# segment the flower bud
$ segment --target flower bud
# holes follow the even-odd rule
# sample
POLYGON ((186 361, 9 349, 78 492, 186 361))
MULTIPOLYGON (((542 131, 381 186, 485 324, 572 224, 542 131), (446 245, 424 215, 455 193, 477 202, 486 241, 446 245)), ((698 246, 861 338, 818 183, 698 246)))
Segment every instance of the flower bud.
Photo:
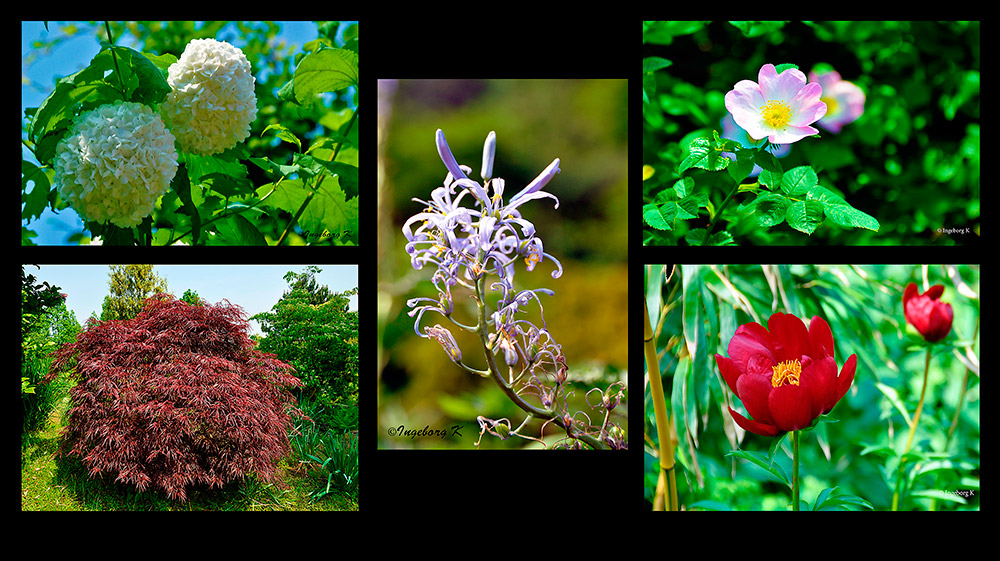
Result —
POLYGON ((916 284, 911 282, 905 289, 903 299, 905 317, 908 323, 914 326, 926 341, 933 343, 942 340, 950 333, 953 320, 953 311, 951 305, 939 300, 944 290, 944 285, 935 285, 921 295, 916 284))
POLYGON ((513 202, 522 197, 540 190, 550 181, 555 174, 560 172, 559 165, 560 161, 557 157, 551 164, 524 189, 512 197, 509 201, 513 202))
POLYGON ((438 324, 431 327, 424 328, 426 334, 439 342, 442 346, 452 361, 457 363, 461 360, 462 356, 461 352, 454 338, 449 330, 438 324))
POLYGON ((454 179, 467 179, 466 175, 460 168, 457 162, 452 154, 441 129, 437 129, 436 136, 436 142, 439 155, 446 167, 452 175, 454 179))
POLYGON ((495 131, 491 131, 488 136, 484 144, 482 167, 482 177, 485 183, 487 181, 492 177, 492 170, 495 150, 496 140, 495 131))

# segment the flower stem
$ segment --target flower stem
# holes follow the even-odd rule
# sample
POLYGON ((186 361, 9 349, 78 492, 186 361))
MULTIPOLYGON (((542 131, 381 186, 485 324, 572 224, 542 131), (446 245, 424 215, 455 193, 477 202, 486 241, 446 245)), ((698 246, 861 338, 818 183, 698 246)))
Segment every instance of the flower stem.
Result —
POLYGON ((110 48, 114 64, 119 81, 122 88, 123 100, 126 100, 126 90, 120 70, 118 66, 117 57, 114 48, 114 42, 109 23, 106 19, 105 22, 105 26, 108 37, 108 41, 111 46, 110 48))
POLYGON ((799 476, 799 431, 792 431, 793 447, 793 483, 792 489, 793 495, 793 511, 799 511, 799 489, 800 485, 799 476))
MULTIPOLYGON (((921 415, 926 393, 929 367, 931 356, 931 347, 928 346, 925 363, 925 370, 923 378, 923 385, 917 408, 914 414, 906 444, 902 456, 905 456, 910 450, 917 426, 921 415)), ((905 459, 900 459, 898 478, 896 488, 893 496, 892 509, 894 511, 898 510, 900 489, 900 482, 903 476, 905 459)))
POLYGON ((549 420, 566 430, 568 435, 581 441, 594 449, 608 449, 603 443, 588 434, 576 432, 575 428, 564 417, 553 410, 542 409, 527 402, 519 395, 515 388, 504 381, 488 343, 487 336, 488 325, 486 318, 485 287, 486 275, 482 275, 475 283, 477 304, 479 309, 479 322, 477 330, 487 363, 489 374, 504 393, 513 403, 528 414, 541 419, 549 420))
POLYGON ((650 393, 653 403, 659 443, 659 458, 660 472, 658 478, 657 495, 662 488, 666 499, 666 507, 658 497, 654 495, 654 510, 667 510, 674 511, 679 510, 676 488, 676 481, 674 473, 674 449, 671 433, 671 421, 666 408, 664 395, 656 351, 653 341, 654 337, 649 319, 648 308, 644 299, 644 338, 645 355, 649 379, 650 393))
POLYGON ((717 223, 724 210, 738 190, 740 183, 738 180, 725 199, 716 211, 714 218, 711 221, 707 229, 708 233, 705 239, 707 241, 708 237, 712 232, 716 223, 717 223))

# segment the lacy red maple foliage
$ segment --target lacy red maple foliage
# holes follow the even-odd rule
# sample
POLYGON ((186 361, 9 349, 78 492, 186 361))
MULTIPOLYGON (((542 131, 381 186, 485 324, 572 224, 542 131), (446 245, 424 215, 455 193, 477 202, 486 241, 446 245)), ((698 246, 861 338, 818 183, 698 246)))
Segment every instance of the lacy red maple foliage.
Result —
POLYGON ((302 386, 292 366, 254 348, 243 309, 224 300, 216 305, 193 306, 161 293, 147 300, 143 310, 134 320, 92 322, 75 340, 55 352, 48 379, 70 367, 79 383, 71 390, 72 404, 61 453, 80 456, 91 477, 104 473, 117 474, 116 480, 136 485, 140 492, 151 486, 165 491, 170 498, 186 501, 188 485, 220 486, 254 473, 266 481, 279 482, 275 464, 290 451, 288 436, 292 415, 304 417, 287 388, 302 386))

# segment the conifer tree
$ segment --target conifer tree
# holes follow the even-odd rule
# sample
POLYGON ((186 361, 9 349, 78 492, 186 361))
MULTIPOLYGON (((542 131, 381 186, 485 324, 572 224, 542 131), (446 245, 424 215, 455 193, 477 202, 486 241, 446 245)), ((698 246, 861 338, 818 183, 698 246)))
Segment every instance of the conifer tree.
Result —
POLYGON ((153 265, 131 264, 127 265, 109 265, 109 294, 104 299, 101 316, 101 320, 122 320, 135 318, 141 310, 145 299, 157 293, 168 293, 167 281, 153 272, 153 265))

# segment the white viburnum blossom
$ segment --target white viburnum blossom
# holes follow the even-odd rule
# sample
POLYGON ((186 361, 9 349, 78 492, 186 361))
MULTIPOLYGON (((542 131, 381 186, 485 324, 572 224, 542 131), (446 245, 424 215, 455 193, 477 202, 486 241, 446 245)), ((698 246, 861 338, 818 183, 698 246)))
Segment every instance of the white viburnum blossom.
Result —
POLYGON ((249 136, 251 123, 255 118, 257 109, 254 88, 255 81, 249 61, 241 50, 228 43, 210 39, 197 39, 189 42, 179 60, 168 68, 168 83, 172 89, 161 106, 161 112, 170 129, 176 136, 184 152, 200 155, 210 155, 223 152, 249 136))
POLYGON ((174 136, 167 130, 160 116, 141 103, 117 101, 77 116, 67 135, 57 145, 54 162, 55 178, 60 194, 85 220, 111 223, 123 227, 136 226, 153 211, 158 198, 167 191, 178 167, 174 136))

